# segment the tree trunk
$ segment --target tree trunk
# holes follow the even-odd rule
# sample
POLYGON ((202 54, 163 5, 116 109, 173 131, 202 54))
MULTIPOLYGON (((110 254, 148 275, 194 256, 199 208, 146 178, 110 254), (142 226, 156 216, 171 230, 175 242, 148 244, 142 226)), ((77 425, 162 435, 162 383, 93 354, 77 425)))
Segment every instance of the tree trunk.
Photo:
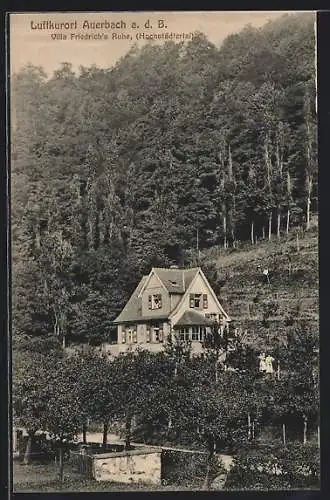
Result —
POLYGON ((251 243, 253 246, 254 242, 254 221, 252 221, 251 224, 251 243))
POLYGON ((308 193, 307 199, 306 216, 306 229, 309 230, 310 226, 310 211, 311 199, 311 195, 309 191, 308 193))
POLYGON ((82 430, 83 440, 83 444, 87 444, 87 424, 85 423, 84 422, 82 430))
POLYGON ((98 208, 97 206, 96 209, 94 225, 93 243, 93 247, 96 251, 99 248, 100 244, 100 218, 98 208))
POLYGON ((266 227, 262 226, 262 238, 265 239, 265 228, 266 227))
MULTIPOLYGON (((218 383, 219 379, 219 366, 220 362, 218 356, 215 362, 215 382, 218 383)), ((216 355, 219 356, 219 354, 216 355)), ((226 362, 226 359, 225 360, 226 362)))
POLYGON ((296 238, 296 245, 297 251, 298 253, 300 249, 299 242, 299 235, 297 231, 296 238))
POLYGON ((278 209, 277 218, 277 237, 279 240, 280 236, 280 232, 281 218, 281 214, 280 209, 278 209))
POLYGON ((58 337, 60 332, 59 331, 59 327, 58 316, 56 312, 54 312, 55 319, 54 326, 54 335, 58 337))
POLYGON ((248 428, 248 440, 252 439, 251 438, 251 417, 249 412, 247 416, 248 428))
POLYGON ((215 442, 213 438, 209 440, 209 451, 207 463, 206 474, 204 484, 204 489, 209 490, 211 485, 211 477, 210 473, 211 471, 211 467, 215 451, 215 442))
POLYGON ((223 217, 223 225, 224 241, 224 247, 226 250, 227 246, 227 220, 225 214, 223 217))
POLYGON ((268 219, 268 238, 269 242, 271 240, 272 226, 272 212, 270 212, 268 219))
POLYGON ((23 461, 24 465, 28 465, 29 464, 31 459, 32 441, 34 434, 35 433, 29 433, 28 436, 28 438, 23 461))
POLYGON ((234 230, 232 227, 231 232, 232 248, 236 248, 236 240, 234 230))
POLYGON ((305 414, 303 417, 303 444, 306 444, 307 442, 307 417, 305 414))
POLYGON ((252 440, 256 439, 255 438, 255 422, 253 419, 252 424, 252 440))
POLYGON ((102 444, 104 448, 106 447, 107 443, 108 426, 108 422, 104 422, 103 425, 103 433, 102 444))
POLYGON ((199 230, 197 227, 196 232, 196 252, 198 261, 199 263, 199 230))
POLYGON ((290 209, 288 209, 287 212, 286 228, 286 234, 290 233, 289 232, 290 215, 290 209))
POLYGON ((63 452, 62 444, 61 442, 59 449, 59 475, 61 483, 63 482, 63 473, 64 469, 63 452))
POLYGON ((132 422, 132 418, 130 415, 126 417, 125 426, 125 449, 128 450, 131 448, 130 441, 131 443, 131 430, 132 422))
POLYGON ((283 441, 283 445, 286 446, 286 427, 284 422, 282 425, 282 431, 283 441))

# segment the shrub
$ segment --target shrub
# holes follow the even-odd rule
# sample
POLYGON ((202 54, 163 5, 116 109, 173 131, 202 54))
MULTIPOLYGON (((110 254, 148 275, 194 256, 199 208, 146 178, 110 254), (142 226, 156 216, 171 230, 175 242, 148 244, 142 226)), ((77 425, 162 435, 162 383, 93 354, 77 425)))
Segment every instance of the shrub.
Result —
MULTIPOLYGON (((187 453, 168 450, 163 450, 162 455, 162 480, 164 484, 173 485, 200 487, 203 485, 207 474, 208 462, 208 454, 187 453)), ((211 480, 221 473, 223 469, 217 458, 215 456, 212 460, 210 465, 209 476, 211 480)))
POLYGON ((297 489, 318 489, 320 485, 319 458, 319 451, 318 446, 312 443, 303 445, 304 444, 292 443, 286 447, 279 446, 249 449, 242 451, 235 457, 233 467, 227 477, 225 485, 225 489, 230 490, 274 490, 297 489))

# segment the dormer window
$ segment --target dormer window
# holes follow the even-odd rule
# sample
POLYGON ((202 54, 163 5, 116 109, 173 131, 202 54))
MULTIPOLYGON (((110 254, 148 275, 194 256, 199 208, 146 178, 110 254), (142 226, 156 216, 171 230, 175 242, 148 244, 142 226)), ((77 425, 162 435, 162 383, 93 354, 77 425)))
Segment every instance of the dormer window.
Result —
POLYGON ((201 307, 202 294, 190 294, 190 308, 193 308, 200 309, 201 307))
POLYGON ((150 310, 154 310, 161 309, 162 307, 162 298, 161 294, 152 294, 154 295, 149 295, 148 300, 148 307, 150 310))
POLYGON ((179 284, 175 281, 169 280, 169 281, 172 286, 177 287, 178 285, 179 284))

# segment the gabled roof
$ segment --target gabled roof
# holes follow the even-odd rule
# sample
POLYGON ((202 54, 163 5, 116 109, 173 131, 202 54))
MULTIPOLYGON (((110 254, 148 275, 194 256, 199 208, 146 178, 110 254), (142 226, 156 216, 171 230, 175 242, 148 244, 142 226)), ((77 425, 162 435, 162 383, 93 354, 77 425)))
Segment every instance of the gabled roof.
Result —
POLYGON ((154 273, 156 274, 163 284, 169 293, 183 294, 187 288, 198 271, 198 268, 187 269, 167 268, 153 268, 154 273))
POLYGON ((196 311, 190 310, 186 310, 180 318, 175 325, 176 326, 189 326, 193 325, 202 326, 208 326, 213 324, 212 320, 211 320, 207 318, 202 314, 196 311))
POLYGON ((137 318, 142 318, 142 306, 141 302, 138 297, 138 296, 148 277, 149 276, 143 276, 143 277, 135 290, 121 312, 114 321, 114 323, 119 323, 127 321, 133 321, 139 319, 137 318))
MULTIPOLYGON (((206 278, 200 268, 182 269, 172 268, 168 269, 164 268, 153 268, 149 275, 143 277, 131 296, 127 303, 121 312, 112 323, 118 323, 133 322, 152 319, 155 320, 171 318, 179 308, 185 295, 189 292, 190 287, 198 274, 200 273, 204 280, 208 283, 206 278), (174 309, 167 314, 162 314, 160 310, 158 315, 146 316, 142 316, 142 303, 141 296, 143 291, 148 285, 149 279, 153 273, 157 276, 162 285, 169 293, 182 295, 181 299, 174 309)), ((204 316, 194 311, 187 311, 188 316, 184 314, 176 324, 184 324, 180 321, 193 321, 185 324, 211 324, 204 316), (200 315, 203 317, 203 323, 196 323, 197 320, 202 322, 200 315)), ((219 308, 227 319, 231 320, 225 311, 224 311, 211 287, 210 292, 213 296, 219 308)))
POLYGON ((193 283, 197 277, 198 273, 201 276, 204 281, 208 286, 209 290, 219 309, 222 313, 224 317, 227 321, 231 321, 231 319, 227 313, 225 311, 219 301, 214 291, 208 281, 201 268, 196 268, 191 280, 188 286, 186 286, 186 290, 181 300, 176 306, 173 311, 169 314, 169 318, 172 319, 180 311, 181 305, 187 295, 189 294, 191 286, 193 285, 193 283))
MULTIPOLYGON (((189 286, 199 269, 199 268, 184 269, 170 268, 171 269, 163 268, 153 268, 150 274, 143 277, 122 311, 112 323, 120 323, 134 321, 153 319, 160 319, 160 316, 142 316, 142 312, 141 293, 146 285, 149 278, 154 272, 165 288, 170 293, 175 293, 183 295, 189 286)), ((163 317, 166 319, 167 315, 163 317)))

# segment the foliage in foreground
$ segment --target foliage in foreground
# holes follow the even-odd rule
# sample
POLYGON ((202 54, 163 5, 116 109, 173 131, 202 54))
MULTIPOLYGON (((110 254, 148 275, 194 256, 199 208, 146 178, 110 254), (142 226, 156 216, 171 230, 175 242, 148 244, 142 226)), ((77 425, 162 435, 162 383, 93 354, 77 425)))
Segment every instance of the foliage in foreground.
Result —
MULTIPOLYGON (((60 475, 63 476, 63 451, 85 426, 87 419, 101 420, 105 427, 104 440, 106 445, 108 424, 117 423, 125 440, 125 448, 129 449, 133 440, 141 440, 141 432, 146 436, 161 436, 161 440, 197 446, 207 452, 206 471, 202 468, 208 488, 212 482, 215 452, 226 450, 233 454, 239 454, 241 449, 249 449, 259 439, 264 427, 270 425, 283 430, 283 444, 276 456, 287 474, 270 476, 275 480, 306 484, 305 476, 291 470, 295 462, 308 461, 308 438, 318 425, 317 336, 296 326, 288 331, 287 342, 281 352, 284 368, 279 381, 276 377, 261 375, 258 371, 257 356, 254 352, 255 363, 247 363, 242 353, 242 341, 239 336, 231 342, 217 343, 217 354, 224 348, 226 362, 219 363, 220 356, 214 356, 215 341, 204 347, 204 356, 188 357, 189 350, 177 350, 155 354, 145 351, 130 352, 112 359, 91 348, 74 354, 56 355, 52 341, 46 354, 38 351, 33 343, 31 352, 16 350, 13 404, 15 421, 28 429, 30 440, 37 430, 47 431, 57 442, 60 462, 60 475), (300 440, 306 448, 294 447, 288 440, 285 430, 293 416, 301 426, 300 440), (235 348, 240 355, 235 357, 232 350, 228 354, 225 349, 235 341, 235 348), (243 366, 230 370, 230 360, 243 366)), ((249 457, 243 457, 237 470, 239 475, 255 468, 249 457)), ((313 482, 317 474, 315 466, 309 480, 313 482)), ((272 453, 270 446, 267 453, 272 453)))
POLYGON ((276 490, 309 489, 320 489, 320 460, 319 447, 314 443, 303 444, 299 443, 290 443, 285 447, 281 446, 251 447, 241 450, 235 457, 233 466, 227 478, 225 485, 225 489, 230 490, 276 490))

